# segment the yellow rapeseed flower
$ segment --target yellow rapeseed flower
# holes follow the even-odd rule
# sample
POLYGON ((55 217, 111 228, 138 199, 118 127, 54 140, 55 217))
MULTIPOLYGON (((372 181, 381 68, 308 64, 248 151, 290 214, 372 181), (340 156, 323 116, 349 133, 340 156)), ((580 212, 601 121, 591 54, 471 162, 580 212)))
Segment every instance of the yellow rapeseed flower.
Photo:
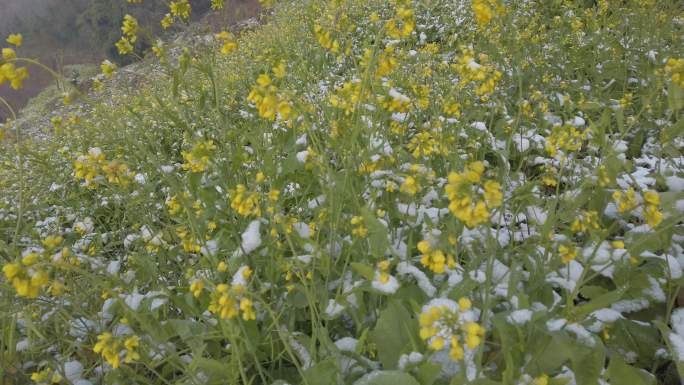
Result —
POLYGON ((20 47, 23 43, 23 36, 20 34, 10 34, 8 38, 6 39, 7 43, 11 44, 17 47, 20 47))

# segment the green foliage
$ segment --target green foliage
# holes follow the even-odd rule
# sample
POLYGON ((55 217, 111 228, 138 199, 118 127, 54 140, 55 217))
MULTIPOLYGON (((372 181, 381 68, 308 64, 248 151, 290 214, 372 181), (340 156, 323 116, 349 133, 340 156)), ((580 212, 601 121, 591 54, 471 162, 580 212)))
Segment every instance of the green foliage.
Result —
MULTIPOLYGON (((682 280, 683 195, 682 140, 678 58, 683 58, 681 7, 673 1, 569 2, 498 2, 314 0, 280 2, 258 27, 234 36, 183 36, 157 46, 156 54, 108 79, 104 74, 95 78, 103 85, 68 108, 56 110, 48 140, 20 139, 22 126, 3 127, 0 178, 0 374, 15 383, 86 380, 95 383, 177 384, 520 385, 670 384, 683 369, 684 310, 676 308, 682 280)), ((132 5, 97 1, 82 12, 79 27, 104 46, 121 36, 110 32, 132 5)), ((146 2, 137 9, 154 14, 156 2, 146 2)))

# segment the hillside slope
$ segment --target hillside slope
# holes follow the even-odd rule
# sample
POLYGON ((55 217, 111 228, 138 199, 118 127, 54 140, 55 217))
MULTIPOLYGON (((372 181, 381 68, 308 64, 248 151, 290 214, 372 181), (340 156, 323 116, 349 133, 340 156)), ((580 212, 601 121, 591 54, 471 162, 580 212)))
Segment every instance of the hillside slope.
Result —
MULTIPOLYGON (((114 44, 121 36, 121 24, 125 14, 130 14, 137 18, 145 33, 141 38, 147 46, 156 38, 168 39, 189 27, 181 24, 164 30, 159 21, 168 10, 167 2, 159 0, 149 0, 139 3, 130 3, 124 0, 0 0, 0 36, 21 32, 25 42, 22 48, 23 56, 37 59, 52 69, 61 72, 68 78, 72 77, 71 66, 99 65, 103 60, 108 59, 120 65, 130 63, 131 59, 119 55, 114 44)), ((258 0, 225 0, 224 8, 218 12, 211 12, 209 0, 191 0, 193 11, 191 24, 203 24, 217 30, 226 28, 240 21, 256 16, 259 9, 258 0)), ((4 97, 15 110, 19 110, 54 81, 52 75, 38 67, 31 66, 31 75, 21 90, 13 90, 7 85, 0 85, 0 97, 4 97)), ((9 115, 5 108, 0 108, 0 121, 4 121, 9 115)))
POLYGON ((677 302, 684 273, 684 11, 677 1, 537 1, 283 0, 270 9, 263 24, 235 36, 201 34, 158 47, 159 58, 123 69, 92 99, 56 119, 49 140, 36 137, 1 142, 0 173, 0 376, 5 383, 146 384, 458 385, 677 384, 684 373, 684 311, 677 302))

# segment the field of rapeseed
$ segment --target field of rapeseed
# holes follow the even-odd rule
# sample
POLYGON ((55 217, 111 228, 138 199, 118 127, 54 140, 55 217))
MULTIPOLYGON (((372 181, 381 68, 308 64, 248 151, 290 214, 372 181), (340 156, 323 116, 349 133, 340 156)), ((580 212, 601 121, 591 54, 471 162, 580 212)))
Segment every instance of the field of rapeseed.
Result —
MULTIPOLYGON (((191 45, 157 42, 145 59, 145 74, 135 88, 122 89, 114 80, 124 71, 105 61, 89 92, 64 88, 64 103, 79 103, 68 112, 54 112, 48 139, 27 135, 9 121, 2 128, 0 165, 0 384, 95 384, 510 385, 679 384, 684 372, 684 247, 684 7, 675 0, 285 0, 265 2, 264 24, 250 30, 197 37, 191 45)), ((18 89, 29 74, 21 54, 21 35, 3 37, 0 81, 18 89)), ((122 54, 144 56, 137 38, 144 30, 133 17, 126 17, 117 47, 122 54)), ((187 0, 172 1, 163 27, 187 20, 192 10, 187 0)))

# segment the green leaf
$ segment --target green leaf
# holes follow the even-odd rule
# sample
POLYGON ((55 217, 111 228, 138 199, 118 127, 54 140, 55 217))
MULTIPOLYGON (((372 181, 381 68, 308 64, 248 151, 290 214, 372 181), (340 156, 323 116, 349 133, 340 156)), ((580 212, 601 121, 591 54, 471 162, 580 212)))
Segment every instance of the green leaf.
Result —
POLYGON ((440 364, 434 363, 429 361, 425 361, 419 365, 416 371, 416 376, 421 385, 432 385, 436 381, 440 374, 441 366, 440 364))
POLYGON ((172 319, 167 321, 165 326, 171 329, 173 333, 182 339, 186 339, 195 336, 201 335, 206 332, 203 327, 199 324, 188 320, 176 319, 172 319))
POLYGON ((365 278, 369 280, 373 280, 375 275, 375 272, 374 268, 369 265, 356 262, 352 262, 351 265, 352 269, 361 275, 365 278))
POLYGON ((387 231, 387 229, 372 213, 369 209, 365 208, 362 211, 362 215, 364 219, 364 222, 368 229, 368 239, 370 246, 370 254, 375 257, 379 258, 383 258, 389 246, 387 231))
POLYGON ((623 359, 618 355, 611 356, 611 359, 607 371, 608 378, 612 384, 649 385, 655 384, 655 378, 647 372, 640 370, 625 363, 623 359))
POLYGON ((339 383, 338 379, 339 375, 339 369, 336 360, 331 357, 312 366, 303 373, 303 380, 302 384, 307 385, 326 385, 339 383))
POLYGON ((485 378, 480 378, 482 379, 478 379, 470 383, 470 384, 475 385, 502 385, 502 383, 500 382, 485 378))
POLYGON ((604 346, 598 338, 593 338, 594 346, 587 346, 573 338, 566 337, 561 339, 561 343, 570 353, 570 366, 575 374, 577 385, 599 385, 598 380, 604 367, 605 361, 605 350, 604 346))
POLYGON ((658 331, 651 326, 643 325, 627 319, 622 319, 616 321, 610 331, 611 338, 607 341, 609 346, 612 350, 632 351, 637 353, 637 365, 643 367, 649 367, 653 365, 653 358, 657 349, 663 346, 662 345, 658 331))
POLYGON ((449 385, 502 385, 502 383, 497 381, 492 380, 487 378, 480 378, 473 381, 468 380, 461 375, 453 378, 449 385))
POLYGON ((421 385, 415 378, 408 374, 400 371, 375 371, 365 375, 354 383, 354 385, 421 385))
POLYGON ((564 343, 561 336, 555 335, 549 338, 549 335, 545 333, 539 333, 541 334, 531 336, 530 340, 539 347, 535 351, 534 358, 531 362, 537 373, 552 373, 559 369, 571 356, 571 351, 564 343))
POLYGON ((609 292, 609 290, 603 287, 599 286, 589 285, 585 285, 587 286, 583 286, 580 290, 580 294, 584 297, 590 299, 594 299, 600 296, 609 292))
POLYGON ((575 309, 574 314, 579 318, 584 316, 596 310, 601 309, 607 307, 613 303, 619 301, 622 297, 624 293, 623 290, 616 290, 603 294, 587 303, 580 306, 575 309))
POLYGON ((519 335, 517 327, 506 320, 507 314, 500 314, 493 318, 494 329, 495 335, 499 338, 502 352, 505 364, 505 368, 502 375, 502 378, 507 381, 512 383, 515 375, 522 363, 522 359, 521 355, 527 347, 526 344, 518 341, 518 335, 519 335))
POLYGON ((684 88, 682 88, 673 83, 668 89, 668 99, 669 105, 673 112, 677 112, 684 107, 684 88))
POLYGON ((644 129, 640 129, 636 134, 629 144, 627 152, 627 155, 629 159, 638 158, 641 154, 642 148, 646 140, 646 134, 644 129))
MULTIPOLYGON (((653 322, 660 331, 671 353, 676 357, 676 353, 670 344, 669 340, 669 336, 671 331, 667 325, 660 321, 657 320, 653 322)), ((677 371, 680 377, 684 379, 684 364, 678 358, 673 362, 675 362, 677 371)))
POLYGON ((378 357, 384 368, 393 369, 397 367, 398 359, 407 346, 413 341, 418 341, 417 331, 419 326, 416 321, 406 309, 397 301, 391 301, 385 309, 381 312, 375 328, 371 333, 371 341, 375 343, 378 351, 378 357))
POLYGON ((229 378, 234 377, 234 372, 231 367, 222 362, 215 360, 203 357, 195 357, 192 364, 193 366, 202 371, 208 375, 213 378, 229 378))

